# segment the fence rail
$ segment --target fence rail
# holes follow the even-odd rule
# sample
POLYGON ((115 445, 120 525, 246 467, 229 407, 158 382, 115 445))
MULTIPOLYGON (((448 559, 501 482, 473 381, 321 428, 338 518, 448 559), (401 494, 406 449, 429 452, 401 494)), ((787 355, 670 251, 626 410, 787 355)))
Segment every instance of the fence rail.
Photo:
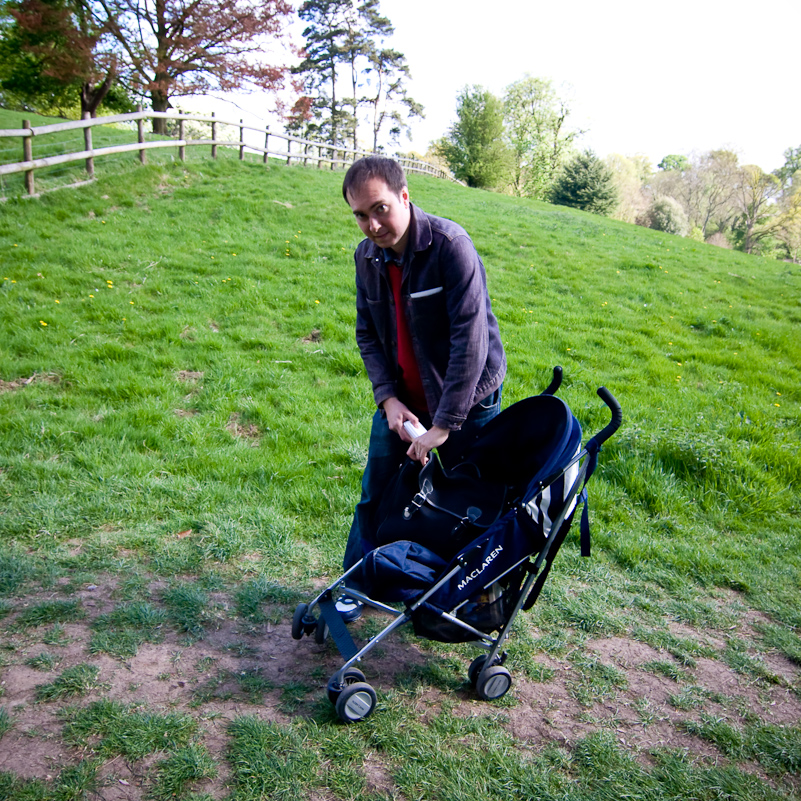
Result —
MULTIPOLYGON (((210 116, 145 111, 31 127, 29 120, 23 120, 21 129, 0 129, 0 139, 21 139, 22 161, 0 164, 0 176, 24 173, 27 195, 36 195, 34 172, 39 169, 83 161, 89 178, 95 177, 94 159, 129 152, 138 152, 140 163, 146 164, 148 150, 177 147, 179 160, 185 160, 187 147, 210 146, 212 158, 217 158, 218 147, 239 149, 239 159, 243 161, 246 152, 262 154, 265 164, 269 157, 284 159, 287 165, 300 164, 332 169, 345 168, 361 157, 372 155, 370 151, 354 149, 304 139, 265 128, 244 124, 243 120, 236 121, 210 116), (54 156, 34 157, 34 148, 38 136, 83 130, 84 149, 54 156), (136 122, 137 142, 93 148, 91 131, 99 126, 117 125, 136 122), (145 141, 144 120, 165 119, 177 124, 177 138, 149 141, 145 141), (185 137, 185 125, 187 121, 211 124, 211 138, 193 139, 185 137), (238 129, 238 140, 218 138, 218 130, 222 125, 238 129), (264 146, 245 141, 245 131, 256 132, 264 136, 264 146), (285 149, 281 149, 280 141, 285 142, 285 149)), ((409 158, 396 154, 394 158, 409 172, 428 175, 457 182, 451 173, 427 162, 409 158)))

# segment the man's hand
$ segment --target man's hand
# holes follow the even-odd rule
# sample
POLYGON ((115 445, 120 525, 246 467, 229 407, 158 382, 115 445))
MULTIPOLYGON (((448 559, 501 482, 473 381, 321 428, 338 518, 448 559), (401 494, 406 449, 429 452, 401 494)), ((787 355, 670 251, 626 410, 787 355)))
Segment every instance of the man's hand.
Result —
POLYGON ((420 437, 412 439, 403 427, 403 423, 408 420, 418 426, 420 420, 397 397, 390 397, 383 402, 383 408, 386 415, 389 428, 399 436, 402 441, 411 443, 407 453, 411 459, 419 461, 424 465, 428 462, 428 453, 446 441, 449 435, 449 430, 434 426, 420 437))
POLYGON ((406 454, 412 459, 419 461, 424 465, 428 462, 428 455, 431 450, 443 444, 447 439, 449 435, 449 430, 441 428, 437 426, 432 426, 425 434, 413 440, 406 454))
POLYGON ((403 427, 404 422, 408 420, 416 425, 420 424, 418 419, 397 397, 390 397, 383 402, 383 408, 387 418, 387 422, 390 430, 394 432, 405 442, 412 442, 412 439, 403 427))

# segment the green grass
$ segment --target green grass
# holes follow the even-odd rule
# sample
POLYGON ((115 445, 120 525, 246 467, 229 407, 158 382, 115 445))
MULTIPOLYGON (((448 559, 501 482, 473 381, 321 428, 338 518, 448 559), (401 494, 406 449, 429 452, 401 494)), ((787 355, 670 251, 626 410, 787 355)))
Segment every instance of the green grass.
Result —
POLYGON ((91 744, 95 752, 105 757, 123 756, 135 760, 155 752, 184 747, 191 743, 197 729, 197 722, 189 716, 176 713, 163 714, 143 711, 110 700, 101 700, 79 709, 67 709, 63 716, 65 720, 64 734, 66 741, 78 745, 91 744))
POLYGON ((146 642, 159 642, 163 639, 162 628, 167 620, 167 613, 162 609, 148 602, 131 602, 119 606, 109 614, 99 615, 91 625, 95 629, 89 647, 90 653, 104 652, 123 659, 135 656, 140 645, 146 642))
POLYGON ((184 791, 195 782, 208 778, 214 778, 217 774, 217 769, 213 760, 204 748, 195 744, 191 744, 178 749, 158 764, 158 774, 151 795, 157 801, 170 801, 175 798, 184 797, 184 791))
POLYGON ((26 664, 38 670, 45 671, 49 671, 55 668, 60 661, 58 657, 46 652, 43 652, 26 660, 26 664))
MULTIPOLYGON (((210 704, 265 705, 292 724, 235 716, 224 734, 230 798, 428 798, 689 798, 774 799, 799 797, 791 785, 759 783, 739 762, 755 760, 774 777, 797 775, 797 730, 763 721, 724 720, 745 745, 704 723, 695 732, 727 757, 720 764, 659 748, 645 759, 601 730, 563 749, 516 740, 505 716, 542 714, 520 708, 517 682, 503 703, 472 705, 468 716, 451 711, 447 700, 472 698, 465 679, 469 648, 420 645, 424 656, 392 682, 378 677, 379 711, 360 726, 340 727, 324 694, 328 656, 309 654, 321 675, 278 675, 258 660, 271 627, 287 623, 296 602, 309 597, 313 581, 337 574, 366 455, 372 400, 354 340, 353 248, 361 238, 340 196, 341 174, 224 159, 126 166, 79 190, 5 202, 0 210, 0 596, 2 602, 0 675, 10 663, 61 670, 60 649, 76 645, 75 625, 87 627, 86 667, 101 653, 130 661, 145 643, 208 643, 219 625, 237 628, 215 656, 243 660, 235 671, 211 658, 189 693, 188 715, 87 698, 64 716, 62 739, 107 761, 165 755, 146 780, 148 792, 200 798, 215 767, 202 749, 210 704), (75 597, 88 584, 114 587, 102 612, 75 597), (382 780, 368 787, 366 771, 379 765, 382 780)), ((658 652, 639 668, 673 684, 668 706, 679 717, 710 715, 712 706, 738 704, 696 683, 699 660, 715 660, 765 691, 801 692, 776 673, 767 655, 799 665, 801 542, 798 537, 801 272, 794 266, 734 253, 580 213, 411 176, 411 197, 425 209, 464 223, 482 254, 509 361, 504 405, 542 390, 555 363, 564 365, 566 399, 589 436, 609 419, 594 390, 606 384, 623 404, 624 427, 605 447, 590 487, 593 558, 580 559, 577 532, 570 533, 537 605, 520 619, 509 648, 514 681, 542 688, 569 670, 569 693, 588 721, 628 691, 625 668, 586 648, 593 639, 626 638, 658 652)), ((0 793, 15 801, 68 793, 69 777, 53 772, 54 781, 40 784, 0 774, 0 793)), ((54 702, 66 696, 65 670, 45 688, 54 702)))
POLYGON ((778 774, 786 772, 801 774, 801 727, 783 727, 772 725, 750 725, 742 729, 734 727, 724 720, 706 715, 702 715, 699 722, 689 721, 684 724, 686 730, 712 743, 728 757, 737 760, 755 759, 764 765, 771 773, 778 774))
POLYGON ((53 701, 85 695, 100 687, 98 680, 100 671, 97 666, 85 663, 66 669, 54 680, 55 681, 37 686, 36 697, 38 701, 53 701))
POLYGON ((96 760, 88 759, 66 767, 60 771, 53 782, 46 782, 34 779, 30 780, 23 780, 9 773, 0 772, 0 797, 17 801, 83 801, 96 796, 99 784, 97 776, 98 764, 96 760))
POLYGON ((0 707, 0 739, 14 726, 13 719, 7 708, 3 707, 0 707))

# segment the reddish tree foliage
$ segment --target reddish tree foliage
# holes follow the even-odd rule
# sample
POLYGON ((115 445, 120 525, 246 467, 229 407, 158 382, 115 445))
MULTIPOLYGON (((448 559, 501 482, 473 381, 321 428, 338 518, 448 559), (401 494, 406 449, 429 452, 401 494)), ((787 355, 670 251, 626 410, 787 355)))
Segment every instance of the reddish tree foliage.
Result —
POLYGON ((289 131, 301 133, 305 124, 312 118, 313 107, 314 99, 306 95, 302 95, 296 99, 296 101, 285 116, 287 123, 287 128, 289 131))
MULTIPOLYGON (((149 96, 154 111, 167 111, 172 96, 195 94, 212 89, 226 91, 251 85, 273 91, 280 89, 287 71, 286 66, 265 65, 263 57, 266 48, 283 36, 285 24, 293 9, 283 0, 96 0, 103 11, 103 21, 113 36, 130 71, 130 83, 149 96)), ((154 120, 154 132, 164 133, 164 120, 154 120)))
POLYGON ((63 86, 78 85, 83 116, 95 116, 97 108, 107 94, 116 76, 116 57, 112 54, 101 54, 96 51, 104 31, 93 20, 88 6, 81 0, 21 0, 9 10, 17 25, 16 35, 21 49, 36 60, 43 76, 63 86))

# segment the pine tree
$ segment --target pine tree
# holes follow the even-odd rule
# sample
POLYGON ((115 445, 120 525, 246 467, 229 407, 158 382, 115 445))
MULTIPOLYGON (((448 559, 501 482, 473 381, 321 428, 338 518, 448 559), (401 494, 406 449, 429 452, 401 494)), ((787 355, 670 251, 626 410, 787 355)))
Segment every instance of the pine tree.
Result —
POLYGON ((333 145, 341 145, 348 141, 354 148, 358 147, 358 127, 361 108, 368 107, 372 114, 373 149, 377 149, 378 134, 387 121, 394 123, 390 135, 397 136, 405 126, 404 116, 422 115, 422 107, 406 95, 404 83, 409 74, 404 55, 383 46, 384 40, 393 34, 394 29, 389 19, 381 15, 378 0, 304 0, 298 11, 299 17, 308 24, 303 33, 305 43, 303 60, 292 72, 301 77, 304 95, 299 98, 288 117, 288 130, 310 138, 319 138, 333 145), (339 91, 340 79, 350 88, 345 96, 339 91), (363 93, 368 85, 371 91, 363 93))
POLYGON ((578 154, 566 165, 554 184, 550 199, 553 204, 573 207, 601 215, 609 215, 614 209, 617 203, 617 192, 611 171, 592 151, 588 150, 578 154))
POLYGON ((343 103, 337 96, 337 69, 342 60, 344 43, 348 35, 347 15, 351 8, 351 0, 306 0, 298 10, 298 15, 307 25, 302 34, 305 40, 304 52, 305 57, 301 64, 292 69, 294 73, 302 76, 306 95, 311 100, 310 115, 315 121, 306 123, 305 136, 321 138, 333 145, 342 144, 344 137, 344 129, 349 121, 343 103))

